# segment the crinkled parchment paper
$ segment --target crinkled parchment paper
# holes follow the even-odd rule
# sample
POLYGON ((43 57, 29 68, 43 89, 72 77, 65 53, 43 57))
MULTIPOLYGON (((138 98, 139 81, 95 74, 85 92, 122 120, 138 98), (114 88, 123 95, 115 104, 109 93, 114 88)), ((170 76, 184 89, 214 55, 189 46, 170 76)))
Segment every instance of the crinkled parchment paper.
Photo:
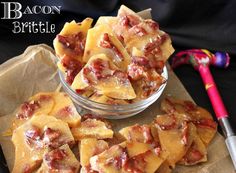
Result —
MULTIPOLYGON (((45 91, 55 91, 59 85, 59 80, 57 75, 56 58, 52 49, 45 45, 29 46, 23 54, 12 59, 1 65, 0 66, 0 131, 1 133, 11 126, 11 120, 15 114, 12 113, 19 104, 26 100, 35 93, 45 91)), ((223 137, 217 133, 214 139, 211 143, 208 149, 208 162, 194 166, 177 166, 174 172, 179 173, 185 173, 189 172, 194 173, 234 173, 233 166, 226 148, 223 137)), ((143 124, 144 123, 150 123, 157 114, 161 113, 160 108, 160 101, 168 94, 181 99, 187 99, 191 100, 191 98, 181 83, 171 69, 168 67, 169 77, 167 86, 161 98, 140 114, 123 120, 113 120, 112 122, 117 130, 123 127, 137 123, 143 124)), ((1 134, 0 140, 1 145, 10 170, 12 169, 14 162, 14 148, 10 137, 3 137, 1 134)))

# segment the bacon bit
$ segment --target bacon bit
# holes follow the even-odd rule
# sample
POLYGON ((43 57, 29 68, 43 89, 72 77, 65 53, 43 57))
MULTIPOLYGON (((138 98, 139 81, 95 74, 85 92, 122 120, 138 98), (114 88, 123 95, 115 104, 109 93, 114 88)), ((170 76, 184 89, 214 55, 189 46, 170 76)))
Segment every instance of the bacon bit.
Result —
POLYGON ((150 55, 156 57, 154 56, 160 55, 161 52, 160 47, 161 42, 161 38, 157 37, 155 39, 145 45, 144 50, 144 54, 145 56, 149 56, 150 55))
POLYGON ((99 46, 103 47, 104 48, 111 49, 118 58, 120 58, 121 61, 125 59, 124 58, 122 54, 119 50, 111 41, 109 37, 108 33, 104 33, 102 40, 100 41, 99 46))
POLYGON ((137 17, 133 15, 124 15, 126 16, 123 16, 120 18, 120 22, 122 26, 129 27, 131 28, 132 27, 139 24, 141 22, 138 17, 137 17))
POLYGON ((109 68, 109 63, 106 61, 104 61, 100 59, 97 59, 91 63, 90 66, 90 70, 95 74, 98 76, 100 76, 102 71, 107 68, 109 68))
POLYGON ((217 128, 217 124, 214 120, 205 118, 203 119, 198 120, 194 121, 191 121, 198 127, 205 128, 216 129, 217 128))
POLYGON ((156 118, 155 120, 155 124, 157 124, 161 129, 162 130, 170 130, 175 128, 176 126, 176 118, 174 114, 170 114, 172 115, 165 115, 172 120, 170 121, 172 122, 168 122, 168 124, 161 122, 162 121, 158 119, 160 118, 156 118))
POLYGON ((149 27, 155 31, 159 29, 159 27, 158 23, 150 19, 148 19, 144 21, 149 27))
POLYGON ((127 26, 132 27, 130 24, 129 20, 127 16, 124 16, 120 18, 120 22, 122 26, 127 26))
POLYGON ((149 60, 145 57, 139 56, 132 56, 132 63, 142 66, 149 68, 150 68, 149 60))
POLYGON ((83 74, 83 78, 87 84, 91 85, 97 82, 98 80, 110 77, 111 76, 114 74, 114 70, 111 69, 108 61, 102 61, 104 60, 97 58, 99 59, 94 60, 89 66, 84 68, 82 72, 83 74))
POLYGON ((70 46, 70 45, 67 40, 65 36, 59 35, 57 35, 57 37, 58 41, 65 45, 66 46, 70 46))
POLYGON ((63 160, 67 155, 66 151, 62 149, 56 149, 51 152, 45 155, 45 159, 46 161, 59 160, 63 160))
POLYGON ((142 27, 138 25, 135 26, 131 29, 133 29, 135 33, 136 34, 141 37, 145 35, 147 35, 147 31, 142 27))
POLYGON ((39 100, 39 102, 43 102, 46 101, 44 102, 49 101, 53 98, 52 97, 51 95, 45 95, 47 94, 43 95, 40 95, 39 100))
POLYGON ((51 169, 58 169, 60 166, 61 165, 57 162, 63 160, 64 158, 68 156, 65 150, 61 149, 56 149, 52 151, 46 154, 45 154, 44 158, 50 170, 51 169))
POLYGON ((147 163, 145 160, 145 156, 146 157, 152 152, 149 150, 144 153, 134 156, 128 159, 128 160, 124 166, 124 170, 131 173, 143 173, 146 167, 147 163))
POLYGON ((38 101, 32 101, 30 102, 26 102, 22 104, 20 108, 20 112, 16 114, 16 118, 21 119, 27 119, 33 115, 35 111, 36 110, 40 108, 40 105, 38 101))
POLYGON ((44 132, 42 142, 43 140, 44 144, 52 148, 56 148, 59 147, 61 142, 58 140, 61 135, 61 134, 58 130, 54 130, 50 128, 46 128, 44 132))
POLYGON ((183 123, 183 128, 182 141, 185 146, 188 144, 188 139, 189 141, 188 137, 189 139, 189 127, 187 122, 185 120, 183 123))
POLYGON ((66 48, 70 49, 75 52, 76 55, 81 56, 83 55, 85 44, 85 38, 84 40, 82 32, 80 32, 77 34, 65 36, 61 35, 57 35, 57 38, 59 42, 63 44, 66 48))
POLYGON ((152 143, 153 142, 153 138, 151 132, 151 128, 149 126, 145 125, 141 126, 141 128, 143 133, 144 139, 144 143, 152 143))
POLYGON ((106 69, 109 69, 109 63, 106 61, 102 61, 99 59, 95 60, 90 66, 90 69, 94 74, 97 79, 97 80, 108 77, 109 76, 112 74, 112 71, 106 69), (108 72, 108 74, 105 73, 108 72))
POLYGON ((162 70, 165 64, 164 61, 160 60, 158 60, 150 58, 148 59, 147 57, 143 56, 144 57, 140 56, 133 56, 132 59, 132 63, 136 64, 140 66, 142 66, 148 69, 153 68, 160 71, 157 72, 162 73, 162 70))
POLYGON ((41 133, 39 128, 35 126, 33 126, 33 127, 25 132, 25 136, 28 138, 35 140, 39 140, 41 137, 40 133, 41 133))
POLYGON ((56 115, 65 117, 73 115, 73 111, 71 107, 69 106, 67 106, 59 110, 57 114, 56 115))
POLYGON ((69 82, 70 86, 73 82, 75 77, 79 72, 82 68, 82 65, 80 61, 79 63, 79 61, 68 56, 64 56, 61 60, 62 65, 66 68, 66 80, 68 84, 69 82))
POLYGON ((107 75, 109 76, 110 74, 103 74, 105 71, 105 69, 109 69, 109 62, 105 61, 102 61, 101 59, 97 59, 90 64, 90 69, 95 75, 98 80, 102 78, 108 77, 107 76, 107 75))
POLYGON ((122 35, 118 35, 117 37, 118 39, 122 44, 123 46, 124 44, 124 37, 122 35))
POLYGON ((190 101, 184 101, 184 107, 187 112, 197 111, 195 110, 197 110, 197 106, 190 101))
POLYGON ((111 49, 112 47, 111 41, 110 41, 108 33, 104 33, 103 37, 99 44, 101 47, 111 49))
MULTIPOLYGON (((83 173, 100 173, 98 171, 92 170, 90 163, 89 165, 82 168, 83 169, 83 173)), ((82 172, 82 171, 81 170, 81 172, 82 172)))
POLYGON ((169 39, 169 35, 165 34, 164 33, 161 37, 161 43, 164 43, 167 39, 168 37, 169 39))
POLYGON ((76 93, 80 94, 80 95, 86 92, 86 90, 84 89, 76 89, 76 91, 75 89, 76 93))
POLYGON ((161 53, 160 45, 165 42, 168 37, 168 36, 169 35, 165 34, 161 36, 159 36, 157 37, 150 42, 146 44, 146 46, 144 48, 144 55, 148 57, 148 56, 155 57, 156 57, 160 56, 162 52, 161 53))
POLYGON ((199 150, 192 148, 191 148, 183 158, 183 160, 187 162, 189 164, 193 164, 201 160, 204 156, 199 150))
POLYGON ((150 42, 145 45, 144 49, 145 53, 149 53, 153 50, 160 45, 161 41, 161 38, 159 37, 157 37, 150 42))
POLYGON ((42 148, 44 146, 48 146, 52 148, 56 148, 60 146, 63 141, 59 141, 59 138, 61 134, 58 130, 54 130, 50 128, 46 128, 43 134, 42 135, 40 129, 34 126, 33 127, 25 132, 25 135, 27 144, 31 146, 31 147, 35 147, 37 149, 42 148))
POLYGON ((35 126, 31 127, 33 128, 27 130, 24 134, 26 138, 26 143, 30 146, 32 147, 34 145, 37 147, 35 148, 40 148, 42 147, 41 140, 41 133, 39 128, 35 126))
POLYGON ((120 83, 121 82, 123 84, 125 84, 129 82, 128 78, 128 74, 124 72, 119 70, 115 70, 113 75, 116 76, 120 83))
POLYGON ((87 67, 86 66, 83 70, 83 74, 86 75, 88 75, 91 71, 91 69, 87 67))
POLYGON ((88 76, 88 75, 91 71, 92 70, 88 67, 84 67, 86 68, 83 68, 82 75, 83 73, 83 80, 88 84, 92 84, 93 82, 92 81, 88 76))
POLYGON ((47 138, 44 140, 47 140, 52 141, 56 139, 60 136, 60 132, 58 130, 54 130, 50 128, 46 128, 44 132, 44 138, 47 138))
POLYGON ((126 163, 128 159, 128 155, 126 149, 122 148, 122 153, 118 156, 107 159, 105 164, 109 165, 112 164, 118 169, 121 169, 126 163))
POLYGON ((131 79, 135 81, 140 79, 144 77, 146 74, 144 67, 137 65, 133 63, 132 63, 128 65, 128 75, 131 79))
POLYGON ((132 127, 129 134, 129 140, 134 140, 138 142, 147 143, 149 143, 150 144, 154 142, 154 141, 153 137, 151 133, 151 128, 149 126, 145 125, 140 126, 140 125, 137 124, 133 126, 132 127))
POLYGON ((158 60, 150 59, 149 62, 149 64, 151 68, 156 68, 154 69, 158 70, 160 71, 156 71, 160 74, 161 74, 163 70, 164 65, 165 65, 164 61, 160 60, 158 60))

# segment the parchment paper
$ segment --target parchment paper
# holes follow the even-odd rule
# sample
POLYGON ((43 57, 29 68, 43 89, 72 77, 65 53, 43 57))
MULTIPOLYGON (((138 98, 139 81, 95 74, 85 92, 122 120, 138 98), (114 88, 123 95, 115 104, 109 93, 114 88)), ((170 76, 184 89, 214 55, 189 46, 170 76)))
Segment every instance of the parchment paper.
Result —
MULTIPOLYGON (((56 58, 52 49, 45 45, 29 46, 23 54, 12 59, 1 65, 0 66, 0 131, 1 133, 10 127, 11 121, 14 115, 12 113, 19 104, 26 100, 35 93, 45 91, 52 91, 56 90, 59 84, 59 79, 57 75, 56 58)), ((226 148, 223 137, 218 132, 208 148, 208 162, 194 166, 177 166, 174 172, 177 173, 234 173, 233 166, 226 148)), ((113 120, 112 122, 116 130, 117 130, 125 126, 132 125, 136 123, 144 124, 145 123, 150 123, 156 115, 161 113, 159 108, 160 106, 160 101, 167 95, 172 95, 178 98, 191 100, 191 98, 181 83, 171 69, 168 66, 169 79, 165 90, 160 99, 143 112, 136 116, 121 120, 113 120)), ((10 137, 4 137, 0 134, 0 142, 8 165, 10 170, 12 169, 14 162, 14 147, 10 140, 10 137)))

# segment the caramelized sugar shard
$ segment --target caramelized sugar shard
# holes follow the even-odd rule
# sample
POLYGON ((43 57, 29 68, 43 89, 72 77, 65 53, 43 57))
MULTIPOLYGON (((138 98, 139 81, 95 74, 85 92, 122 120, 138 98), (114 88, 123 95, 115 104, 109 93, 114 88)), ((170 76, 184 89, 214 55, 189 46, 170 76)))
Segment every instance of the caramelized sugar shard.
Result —
POLYGON ((82 68, 84 64, 76 59, 73 58, 66 55, 64 56, 63 56, 57 64, 59 70, 63 73, 66 83, 68 83, 70 85, 73 83, 75 76, 79 73, 82 68))
POLYGON ((92 87, 98 94, 102 94, 112 98, 119 99, 132 99, 136 96, 127 75, 123 72, 118 69, 117 68, 111 60, 104 54, 98 54, 90 58, 88 62, 76 77, 71 87, 75 90, 81 90, 86 88, 87 87, 92 87))
POLYGON ((122 147, 119 145, 115 145, 113 146, 107 150, 106 150, 100 154, 93 156, 90 160, 91 169, 100 173, 118 173, 122 172, 122 168, 127 161, 128 159, 128 155, 126 149, 122 147))
POLYGON ((66 93, 62 92, 56 92, 52 94, 54 95, 53 96, 54 102, 55 104, 53 108, 49 114, 56 117, 56 118, 60 119, 65 122, 71 127, 75 127, 79 125, 81 120, 81 117, 77 111, 76 108, 73 103, 69 96, 66 93))
POLYGON ((133 47, 132 50, 132 62, 128 67, 128 75, 131 80, 131 82, 134 87, 135 92, 137 96, 134 101, 138 101, 144 99, 148 97, 158 90, 160 87, 166 80, 165 78, 161 76, 162 71, 164 66, 164 62, 163 61, 159 61, 152 59, 150 59, 143 54, 143 51, 138 50, 137 48, 133 47))
POLYGON ((85 138, 92 138, 101 139, 112 138, 113 136, 113 131, 107 127, 105 123, 103 121, 94 119, 86 119, 85 121, 81 122, 81 123, 78 127, 74 128, 71 129, 71 131, 76 140, 81 140, 85 138))
POLYGON ((141 125, 135 124, 137 125, 127 127, 120 130, 119 133, 124 136, 127 140, 125 144, 129 158, 123 168, 124 173, 125 172, 146 172, 151 173, 156 171, 162 163, 166 157, 165 155, 161 153, 161 149, 159 145, 159 140, 157 136, 156 138, 155 128, 150 125, 141 125))
POLYGON ((97 155, 101 153, 107 149, 108 149, 108 144, 107 142, 103 140, 99 140, 95 138, 85 138, 80 141, 79 149, 80 153, 80 159, 82 168, 83 167, 87 167, 91 164, 89 162, 91 157, 95 155, 97 155))
POLYGON ((154 34, 148 34, 142 37, 143 38, 136 37, 132 38, 126 45, 126 48, 128 52, 131 52, 131 57, 134 56, 132 49, 135 47, 138 50, 143 52, 143 56, 144 56, 151 60, 155 60, 156 61, 165 63, 172 53, 174 52, 169 35, 162 31, 159 31, 154 34))
POLYGON ((178 162, 179 164, 188 165, 194 165, 198 163, 205 162, 207 161, 207 151, 206 147, 198 135, 195 127, 193 127, 191 132, 193 136, 193 141, 190 147, 183 158, 178 162))
POLYGON ((39 93, 29 98, 28 101, 27 101, 20 105, 16 112, 16 117, 13 121, 13 129, 14 129, 21 125, 31 118, 33 115, 48 114, 50 113, 55 103, 53 97, 53 93, 49 93, 43 92, 44 93, 39 93))
POLYGON ((137 80, 134 80, 131 82, 134 87, 134 90, 136 94, 136 98, 134 99, 134 103, 135 102, 145 99, 149 97, 156 92, 157 92, 160 87, 166 80, 153 69, 143 70, 141 71, 143 71, 142 75, 137 74, 137 71, 134 70, 139 69, 140 69, 140 66, 132 65, 132 64, 130 65, 129 76, 132 75, 138 78, 137 80), (146 76, 143 76, 144 75, 146 76))
POLYGON ((67 144, 71 145, 74 143, 74 139, 68 126, 66 123, 51 116, 43 115, 38 116, 34 116, 27 122, 21 126, 16 129, 15 130, 12 137, 12 141, 15 147, 15 161, 14 166, 12 171, 13 173, 32 171, 42 162, 43 156, 46 153, 51 150, 59 147, 63 145, 63 144, 67 144))
POLYGON ((87 39, 85 47, 85 51, 83 59, 84 62, 88 62, 90 58, 94 55, 100 54, 102 53, 106 55, 119 69, 123 71, 127 70, 127 67, 130 62, 130 57, 126 50, 118 39, 113 33, 113 32, 108 25, 104 24, 96 26, 88 31, 87 39))
POLYGON ((119 131, 120 134, 125 137, 127 141, 141 142, 144 143, 153 143, 154 139, 152 135, 151 129, 150 125, 143 125, 135 124, 135 125, 127 127, 124 128, 119 131))
POLYGON ((158 169, 163 162, 164 160, 160 157, 158 157, 155 153, 150 150, 147 150, 146 152, 139 154, 129 158, 125 164, 124 165, 123 169, 124 171, 122 172, 138 172, 153 173, 158 169))
POLYGON ((88 87, 94 83, 96 83, 98 82, 96 81, 102 77, 107 77, 108 75, 112 75, 113 71, 118 69, 112 62, 105 54, 99 54, 92 57, 91 57, 87 63, 80 72, 75 78, 74 82, 72 83, 71 87, 76 90, 82 90, 88 87))
MULTIPOLYGON (((125 6, 123 4, 118 11, 118 16, 117 14, 118 20, 117 25, 114 26, 114 29, 116 33, 124 38, 124 41, 126 45, 131 39, 132 41, 132 37, 136 37, 137 35, 134 33, 129 31, 134 27, 141 23, 144 20, 134 12, 125 6)), ((147 32, 142 29, 140 33, 145 33, 147 32)))
POLYGON ((67 94, 63 92, 50 92, 46 93, 39 93, 29 98, 29 100, 22 104, 21 104, 16 113, 16 117, 13 122, 13 130, 27 121, 34 115, 40 116, 41 115, 46 115, 53 116, 64 121, 64 122, 68 123, 70 127, 72 127, 77 126, 80 122, 81 118, 71 100, 67 94))
POLYGON ((164 32, 160 30, 159 31, 159 26, 156 22, 151 19, 145 19, 145 20, 140 17, 134 12, 125 6, 121 6, 121 7, 118 12, 118 23, 114 28, 114 30, 125 38, 126 47, 130 53, 133 47, 135 47, 144 52, 145 52, 145 56, 146 56, 152 59, 153 58, 157 60, 161 60, 165 62, 174 51, 174 50, 171 44, 171 41, 168 35, 164 32))
POLYGON ((123 5, 119 9, 117 17, 107 17, 103 16, 98 19, 96 26, 104 25, 108 25, 116 35, 117 37, 125 47, 127 51, 131 54, 131 57, 135 55, 132 54, 132 50, 134 47, 144 53, 142 54, 150 59, 153 59, 165 63, 169 57, 174 51, 173 46, 172 48, 170 37, 163 31, 159 30, 159 26, 156 22, 151 19, 143 19, 130 9, 123 5))
POLYGON ((60 172, 77 173, 79 170, 80 164, 71 150, 67 144, 64 145, 45 154, 43 158, 43 162, 37 173, 43 173, 60 172))
POLYGON ((58 69, 65 73, 65 78, 67 83, 71 85, 74 79, 74 78, 79 72, 82 68, 83 64, 82 58, 84 54, 84 51, 87 34, 88 29, 90 28, 92 23, 93 19, 89 18, 85 18, 81 23, 77 23, 74 21, 65 24, 61 32, 58 34, 53 43, 55 51, 60 61, 57 63, 58 69))
POLYGON ((191 122, 197 127, 197 132, 199 136, 205 145, 207 146, 213 138, 217 130, 217 123, 213 120, 212 116, 207 110, 196 105, 192 102, 191 101, 183 100, 176 99, 172 97, 167 97, 162 101, 161 105, 161 109, 166 112, 169 113, 175 112, 184 114, 189 117, 191 122))
POLYGON ((187 122, 187 117, 181 114, 169 114, 164 115, 159 115, 155 118, 153 122, 157 129, 160 142, 161 148, 166 154, 168 163, 173 167, 175 166, 176 162, 177 162, 182 159, 183 155, 184 156, 191 145, 193 141, 193 136, 191 132, 193 128, 195 128, 193 124, 187 122))
POLYGON ((117 25, 118 19, 119 18, 112 16, 100 16, 97 21, 95 25, 96 26, 103 25, 114 26, 116 23, 117 25))
POLYGON ((54 40, 53 44, 57 55, 58 55, 60 59, 66 56, 70 57, 79 61, 82 62, 82 59, 84 51, 85 42, 88 30, 90 28, 93 21, 94 20, 90 18, 85 18, 81 23, 77 23, 74 21, 69 22, 71 23, 66 23, 61 31, 54 40))
POLYGON ((132 157, 138 155, 142 153, 144 153, 149 150, 151 150, 154 148, 149 144, 138 142, 128 142, 127 140, 126 145, 126 146, 129 157, 132 157))

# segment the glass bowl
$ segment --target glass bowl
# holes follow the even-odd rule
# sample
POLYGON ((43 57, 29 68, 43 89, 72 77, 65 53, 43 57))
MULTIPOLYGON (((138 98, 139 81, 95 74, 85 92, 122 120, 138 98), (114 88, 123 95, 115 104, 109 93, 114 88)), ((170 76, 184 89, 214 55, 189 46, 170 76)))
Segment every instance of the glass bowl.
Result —
POLYGON ((162 84, 156 92, 155 92, 149 97, 143 100, 134 103, 122 105, 115 105, 99 103, 88 99, 87 97, 84 97, 78 94, 66 83, 63 72, 62 73, 59 69, 58 71, 60 80, 63 88, 66 93, 70 96, 74 103, 79 113, 83 114, 82 115, 86 113, 90 113, 95 114, 101 117, 109 119, 121 119, 133 116, 139 113, 144 110, 156 101, 161 95, 163 91, 166 86, 168 77, 168 72, 166 66, 163 69, 163 73, 161 74, 166 80, 166 82, 162 84))

